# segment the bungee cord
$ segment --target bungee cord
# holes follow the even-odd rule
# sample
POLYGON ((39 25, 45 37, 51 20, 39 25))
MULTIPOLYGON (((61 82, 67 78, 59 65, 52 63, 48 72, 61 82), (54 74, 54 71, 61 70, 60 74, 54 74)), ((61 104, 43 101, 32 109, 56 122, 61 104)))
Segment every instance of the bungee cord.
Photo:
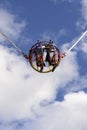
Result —
POLYGON ((0 34, 4 36, 9 42, 11 44, 12 44, 19 53, 23 54, 23 51, 17 47, 15 43, 5 34, 2 32, 0 32, 0 34))
POLYGON ((66 55, 78 44, 87 33, 87 29, 79 38, 69 49, 65 52, 65 56, 66 55))

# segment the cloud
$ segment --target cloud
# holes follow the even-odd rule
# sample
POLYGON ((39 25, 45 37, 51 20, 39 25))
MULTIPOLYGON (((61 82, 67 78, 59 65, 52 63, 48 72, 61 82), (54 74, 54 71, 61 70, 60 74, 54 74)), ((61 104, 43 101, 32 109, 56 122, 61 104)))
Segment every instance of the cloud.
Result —
POLYGON ((87 94, 84 93, 84 92, 81 92, 77 93, 71 93, 67 95, 65 95, 64 100, 63 102, 55 102, 55 103, 50 105, 46 107, 41 110, 41 114, 39 118, 35 121, 32 123, 31 127, 29 127, 30 130, 34 130, 36 129, 41 130, 39 129, 45 130, 43 129, 52 130, 56 130, 60 129, 65 130, 69 129, 71 130, 75 129, 73 130, 84 130, 82 129, 86 130, 87 128, 87 117, 85 113, 87 113, 87 94))
POLYGON ((84 40, 80 47, 81 52, 82 50, 87 56, 87 42, 85 41, 84 40))
MULTIPOLYGON (((83 52, 83 54, 85 54, 84 58, 87 54, 87 32, 84 37, 82 39, 78 44, 76 48, 77 51, 83 52)), ((84 32, 83 31, 83 33, 84 33, 84 32)), ((75 41, 76 41, 76 40, 75 39, 75 41)))
MULTIPOLYGON (((18 16, 11 13, 7 10, 3 8, 0 8, 0 19, 1 17, 0 22, 0 31, 6 33, 7 35, 11 35, 9 36, 14 38, 15 36, 15 39, 19 38, 19 37, 21 33, 25 27, 26 26, 26 22, 25 21, 20 19, 18 16)), ((1 37, 0 40, 2 40, 4 39, 0 36, 1 37)))
POLYGON ((82 129, 86 130, 87 128, 87 117, 85 113, 87 113, 87 94, 84 93, 84 92, 81 92, 77 93, 71 93, 67 95, 65 95, 64 100, 63 102, 56 102, 41 109, 39 113, 40 113, 40 116, 30 124, 26 124, 25 130, 29 130, 27 129, 33 130, 37 129, 40 130, 40 129, 45 130, 43 129, 52 130, 56 130, 60 129, 65 130, 69 129, 71 130, 75 129, 73 130, 84 130, 82 129))
POLYGON ((60 129, 65 130, 69 129, 72 130, 86 130, 87 128, 87 117, 85 113, 87 113, 87 94, 83 92, 79 92, 77 93, 71 93, 64 96, 64 101, 62 102, 57 101, 52 104, 46 106, 38 110, 39 112, 38 116, 32 120, 23 120, 11 122, 5 123, 5 122, 0 124, 0 129, 5 130, 3 129, 10 130, 14 130, 18 129, 25 130, 34 130, 38 129, 38 130, 42 129, 42 130, 46 129, 51 130, 56 130, 60 129))
POLYGON ((86 117, 87 109, 87 94, 81 91, 77 93, 70 93, 64 96, 64 101, 61 102, 57 101, 52 104, 46 106, 38 110, 39 112, 38 116, 33 120, 26 120, 26 122, 22 120, 18 122, 17 121, 13 122, 10 124, 5 124, 5 123, 0 126, 0 128, 4 128, 3 127, 7 130, 8 130, 8 127, 11 130, 21 129, 22 130, 42 130, 46 129, 49 130, 56 130, 60 129, 65 130, 69 129, 72 130, 86 130, 87 128, 87 115, 86 117))
POLYGON ((80 13, 81 11, 81 16, 77 22, 76 23, 77 27, 79 28, 80 26, 81 29, 85 29, 87 26, 87 0, 81 0, 80 4, 81 2, 81 8, 80 13))
POLYGON ((57 33, 51 32, 45 32, 40 35, 41 39, 45 40, 43 39, 49 40, 53 39, 53 42, 54 40, 57 44, 59 38, 62 36, 62 37, 67 35, 67 33, 66 29, 62 29, 64 28, 60 29, 57 33))
POLYGON ((0 46, 0 61, 1 59, 0 66, 0 97, 1 95, 0 102, 0 117, 3 119, 7 120, 11 120, 18 119, 26 117, 33 117, 33 113, 32 110, 33 108, 37 110, 37 109, 41 102, 45 101, 47 102, 51 102, 55 100, 56 96, 56 89, 57 89, 62 86, 64 86, 69 82, 77 78, 78 76, 77 64, 74 58, 75 56, 75 54, 70 54, 72 55, 72 59, 70 59, 70 56, 65 59, 61 63, 60 67, 56 69, 55 73, 51 73, 46 75, 40 74, 31 69, 27 64, 22 57, 18 56, 7 48, 0 46), (77 73, 72 73, 75 71, 77 73), (73 62, 73 67, 72 65, 73 62), (68 64, 68 69, 67 67, 68 64))

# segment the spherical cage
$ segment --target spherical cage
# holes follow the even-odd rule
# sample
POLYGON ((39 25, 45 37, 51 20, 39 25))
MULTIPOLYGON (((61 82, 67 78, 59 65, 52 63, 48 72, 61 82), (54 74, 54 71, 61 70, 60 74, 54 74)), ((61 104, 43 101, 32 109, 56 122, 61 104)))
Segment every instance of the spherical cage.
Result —
POLYGON ((34 70, 35 70, 42 73, 46 73, 54 71, 55 69, 59 64, 61 59, 60 56, 60 51, 52 41, 51 40, 49 41, 37 41, 37 43, 31 47, 29 54, 29 60, 30 64, 34 70))

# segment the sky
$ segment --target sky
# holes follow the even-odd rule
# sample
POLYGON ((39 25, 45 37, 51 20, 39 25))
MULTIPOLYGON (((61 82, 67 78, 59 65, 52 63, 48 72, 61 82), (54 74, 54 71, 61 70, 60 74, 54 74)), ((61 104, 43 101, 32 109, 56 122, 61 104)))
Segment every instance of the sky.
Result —
MULTIPOLYGON (((87 109, 87 34, 78 44, 61 62, 59 66, 53 73, 42 74, 37 72, 31 68, 29 64, 9 43, 4 37, 0 35, 0 130, 87 130, 87 115, 86 117, 87 109)), ((61 53, 66 51, 81 35, 87 28, 87 0, 41 0, 0 0, 0 31, 3 32, 15 42, 17 46, 27 54, 29 49, 39 40, 53 40, 58 47, 61 51, 61 53)))

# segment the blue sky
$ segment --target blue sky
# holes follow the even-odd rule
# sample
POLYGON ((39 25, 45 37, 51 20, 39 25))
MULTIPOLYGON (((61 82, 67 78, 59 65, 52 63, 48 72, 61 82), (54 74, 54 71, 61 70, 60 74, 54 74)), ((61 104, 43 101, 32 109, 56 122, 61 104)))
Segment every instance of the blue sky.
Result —
MULTIPOLYGON (((29 0, 22 1, 20 0, 16 1, 10 0, 12 1, 3 1, 0 3, 4 3, 11 12, 16 14, 17 16, 18 14, 19 19, 23 19, 26 20, 27 24, 26 31, 24 32, 28 34, 25 34, 32 37, 32 39, 37 40, 40 36, 41 34, 45 32, 50 33, 55 33, 56 36, 61 29, 65 29, 67 32, 68 33, 67 36, 64 37, 59 39, 62 44, 62 42, 64 43, 66 39, 66 42, 72 40, 73 37, 76 37, 74 36, 79 34, 78 33, 76 25, 76 21, 78 21, 81 16, 81 12, 80 7, 81 9, 81 5, 80 1, 72 2, 65 1, 65 2, 60 1, 55 3, 55 1, 49 0, 41 0, 33 1, 35 0, 27 1, 29 0), (64 39, 64 40, 61 39, 65 38, 64 39)), ((81 28, 79 31, 81 32, 81 28)))
MULTIPOLYGON (((0 130, 46 130, 44 129, 51 130, 87 130, 87 115, 86 117, 87 109, 87 35, 83 38, 77 46, 61 61, 60 66, 56 69, 54 73, 42 74, 35 71, 31 68, 29 64, 0 34, 0 96, 0 130)), ((56 45, 60 48, 61 52, 65 52, 77 39, 87 28, 87 0, 41 0, 0 0, 0 30, 9 36, 16 44, 19 47, 26 53, 28 53, 28 49, 34 44, 35 44, 38 39, 43 40, 48 40, 50 39, 54 41, 56 45)))

